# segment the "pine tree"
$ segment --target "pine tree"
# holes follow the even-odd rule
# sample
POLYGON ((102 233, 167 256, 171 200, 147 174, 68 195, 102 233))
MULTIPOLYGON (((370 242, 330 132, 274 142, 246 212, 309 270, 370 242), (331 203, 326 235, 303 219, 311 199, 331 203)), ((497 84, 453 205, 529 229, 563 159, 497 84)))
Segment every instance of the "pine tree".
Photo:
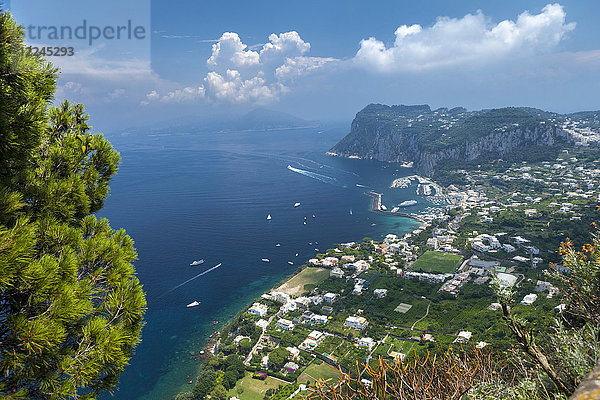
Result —
POLYGON ((23 31, 8 13, 0 11, 0 397, 14 399, 56 399, 73 398, 92 399, 115 386, 140 338, 146 301, 132 263, 137 257, 132 239, 123 230, 113 231, 106 219, 98 219, 92 214, 101 208, 109 190, 108 183, 117 170, 120 156, 102 135, 91 133, 83 105, 64 102, 57 108, 51 107, 58 71, 44 60, 28 54, 24 49, 23 31))

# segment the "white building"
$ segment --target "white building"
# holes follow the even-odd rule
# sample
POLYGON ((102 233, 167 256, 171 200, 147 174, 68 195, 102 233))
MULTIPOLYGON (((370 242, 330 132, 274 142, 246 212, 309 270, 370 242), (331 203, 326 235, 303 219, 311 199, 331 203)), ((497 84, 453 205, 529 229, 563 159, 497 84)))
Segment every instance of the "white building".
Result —
POLYGON ((271 294, 274 300, 282 303, 285 304, 289 302, 290 302, 291 298, 290 297, 287 293, 276 291, 272 291, 271 294))
POLYGON ((329 292, 324 295, 323 298, 326 302, 331 303, 335 302, 339 296, 339 295, 335 293, 329 292))
POLYGON ((386 289, 375 289, 373 293, 378 298, 382 298, 386 296, 388 290, 386 289))
POLYGON ((454 341, 453 343, 465 343, 469 341, 472 336, 472 332, 468 331, 460 331, 457 337, 454 341))
POLYGON ((536 283, 536 292, 549 291, 549 290, 552 286, 550 282, 538 280, 536 283))
POLYGON ((342 269, 338 267, 334 267, 330 272, 330 275, 331 277, 342 278, 344 277, 344 273, 342 269))
POLYGON ((256 316, 262 317, 266 316, 268 312, 268 308, 266 305, 259 303, 254 303, 251 308, 247 311, 251 314, 258 315, 256 316))
POLYGON ((345 321, 345 325, 349 327, 361 330, 365 328, 368 324, 368 322, 365 317, 357 316, 348 316, 345 321))
POLYGON ((315 314, 310 318, 316 323, 328 323, 329 320, 327 316, 315 314))
POLYGON ((268 320, 262 319, 260 320, 255 322, 255 325, 262 329, 262 330, 266 329, 266 328, 269 324, 268 320))
POLYGON ((516 250, 515 247, 509 244, 503 244, 502 247, 506 252, 510 253, 515 251, 516 250))
POLYGON ((531 294, 526 295, 521 302, 522 305, 532 305, 537 299, 537 294, 535 294, 531 293, 531 294))
POLYGON ((294 329, 294 325, 292 322, 292 321, 285 319, 282 318, 281 320, 280 318, 276 324, 276 326, 287 331, 290 331, 294 329))
POLYGON ((358 343, 358 347, 364 347, 369 349, 370 350, 375 345, 375 341, 371 338, 370 337, 367 337, 359 339, 358 343))

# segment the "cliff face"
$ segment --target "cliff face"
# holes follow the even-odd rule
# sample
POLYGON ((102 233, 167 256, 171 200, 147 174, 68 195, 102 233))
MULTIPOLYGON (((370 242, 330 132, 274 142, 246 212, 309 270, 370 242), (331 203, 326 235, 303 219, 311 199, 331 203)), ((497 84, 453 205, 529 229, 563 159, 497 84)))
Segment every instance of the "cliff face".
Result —
POLYGON ((516 150, 523 150, 530 146, 549 146, 571 140, 570 134, 562 129, 550 119, 545 119, 524 109, 511 108, 476 112, 468 112, 464 109, 460 108, 450 110, 442 109, 431 111, 428 106, 394 106, 370 105, 358 113, 352 124, 350 133, 329 151, 337 156, 373 159, 388 162, 413 162, 417 172, 426 175, 432 175, 438 162, 446 159, 470 161, 482 156, 491 155, 504 156, 516 150))

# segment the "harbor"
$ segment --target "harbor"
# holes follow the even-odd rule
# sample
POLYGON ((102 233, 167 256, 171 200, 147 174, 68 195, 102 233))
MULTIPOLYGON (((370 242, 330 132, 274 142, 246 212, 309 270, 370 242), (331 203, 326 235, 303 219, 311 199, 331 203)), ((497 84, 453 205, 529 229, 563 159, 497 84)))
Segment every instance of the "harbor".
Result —
POLYGON ((390 211, 383 209, 382 204, 382 199, 383 195, 382 193, 378 193, 374 191, 369 191, 364 193, 372 198, 371 207, 371 211, 378 213, 382 215, 391 216, 410 218, 418 221, 422 223, 424 221, 418 215, 414 214, 395 211, 390 211))

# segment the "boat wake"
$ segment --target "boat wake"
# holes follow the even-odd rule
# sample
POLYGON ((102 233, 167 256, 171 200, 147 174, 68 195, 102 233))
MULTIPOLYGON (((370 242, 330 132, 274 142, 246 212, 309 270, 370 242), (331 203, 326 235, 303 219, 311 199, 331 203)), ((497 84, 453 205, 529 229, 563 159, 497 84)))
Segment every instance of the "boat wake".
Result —
POLYGON ((290 171, 312 178, 321 181, 321 182, 335 185, 340 186, 340 184, 336 178, 320 174, 313 172, 292 167, 293 166, 289 165, 287 167, 290 171))
POLYGON ((218 268, 223 264, 220 263, 213 267, 212 267, 205 271, 198 274, 191 278, 176 286, 159 296, 156 298, 160 298, 187 284, 188 283, 208 273, 218 268))

